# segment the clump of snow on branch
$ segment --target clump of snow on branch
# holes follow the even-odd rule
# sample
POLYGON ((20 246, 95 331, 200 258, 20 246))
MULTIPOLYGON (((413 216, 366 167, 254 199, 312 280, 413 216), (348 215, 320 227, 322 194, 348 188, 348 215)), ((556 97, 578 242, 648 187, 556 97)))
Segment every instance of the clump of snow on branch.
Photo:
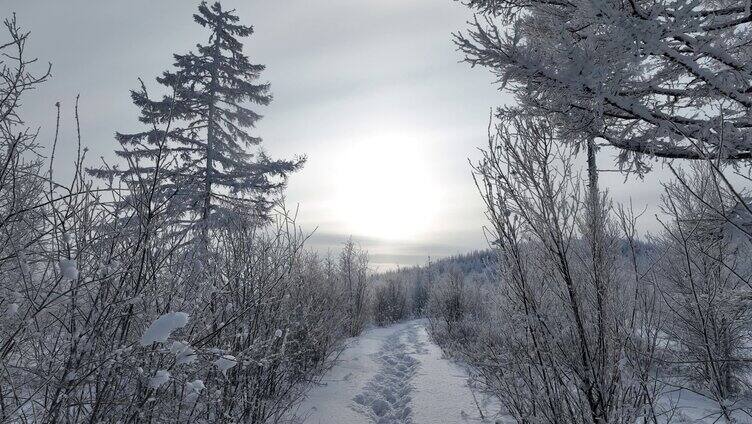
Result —
POLYGON ((147 329, 142 336, 140 341, 141 345, 145 347, 157 342, 166 342, 167 340, 174 331, 187 325, 189 318, 189 314, 182 312, 174 312, 165 314, 156 319, 147 329))
POLYGON ((196 354, 194 349, 186 342, 174 341, 171 346, 170 351, 175 355, 176 359, 176 365, 188 364, 193 363, 196 359, 196 354))
POLYGON ((62 275, 64 279, 70 280, 74 280, 78 278, 79 273, 77 267, 76 261, 72 259, 61 259, 59 262, 59 267, 62 275))
POLYGON ((214 361, 214 365, 219 369, 222 374, 226 376, 226 372, 237 365, 237 360, 234 356, 226 354, 214 361))
POLYGON ((166 370, 158 370, 153 377, 150 378, 148 384, 149 387, 155 389, 168 382, 171 376, 170 372, 166 370))
POLYGON ((185 397, 184 399, 186 403, 193 403, 197 400, 201 393, 206 387, 203 381, 199 379, 185 383, 185 397))

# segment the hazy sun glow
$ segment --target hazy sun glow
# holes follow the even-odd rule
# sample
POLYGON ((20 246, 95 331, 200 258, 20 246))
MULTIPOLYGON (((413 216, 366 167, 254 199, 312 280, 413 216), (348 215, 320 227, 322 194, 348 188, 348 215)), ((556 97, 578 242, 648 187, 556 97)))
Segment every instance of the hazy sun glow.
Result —
POLYGON ((336 176, 337 182, 336 205, 333 209, 351 234, 393 240, 409 240, 426 234, 432 228, 440 200, 440 194, 432 177, 429 161, 430 156, 422 148, 422 144, 403 135, 393 134, 382 134, 355 141, 347 151, 341 154, 343 161, 336 176))

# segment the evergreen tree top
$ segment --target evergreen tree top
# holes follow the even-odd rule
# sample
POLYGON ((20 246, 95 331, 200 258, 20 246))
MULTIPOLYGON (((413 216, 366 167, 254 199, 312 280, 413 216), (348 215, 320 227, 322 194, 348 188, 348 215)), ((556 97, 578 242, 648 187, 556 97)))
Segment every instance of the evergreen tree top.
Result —
POLYGON ((251 63, 243 51, 243 45, 239 39, 253 34, 253 27, 240 24, 234 10, 223 10, 218 2, 210 6, 202 1, 192 19, 210 32, 206 43, 197 43, 195 51, 174 55, 173 67, 155 79, 169 91, 159 99, 150 98, 144 85, 130 93, 134 103, 142 111, 139 120, 150 127, 142 132, 115 135, 123 148, 116 153, 129 162, 129 170, 100 172, 103 177, 107 174, 135 178, 154 172, 160 166, 159 176, 163 185, 174 187, 178 196, 188 209, 187 213, 202 223, 205 230, 211 217, 238 208, 267 210, 280 189, 285 187, 288 174, 300 169, 306 157, 289 160, 273 160, 262 151, 250 152, 248 148, 261 143, 262 139, 248 132, 262 116, 249 108, 249 104, 266 105, 271 102, 270 84, 257 82, 266 66, 251 63))
MULTIPOLYGON (((206 1, 202 1, 199 7, 199 14, 193 14, 194 21, 204 27, 208 27, 215 31, 221 29, 223 34, 227 34, 240 37, 245 37, 250 36, 253 32, 253 27, 237 24, 239 17, 234 14, 235 10, 223 11, 220 3, 216 2, 210 7, 208 7, 206 1)), ((238 47, 242 49, 242 44, 238 43, 238 47)))
POLYGON ((229 145, 240 156, 240 145, 258 145, 262 139, 249 135, 245 128, 253 128, 261 116, 243 105, 248 102, 267 106, 272 100, 268 83, 255 83, 266 66, 251 63, 243 51, 243 45, 237 38, 252 35, 253 27, 238 24, 239 19, 234 10, 223 10, 219 3, 215 3, 210 7, 203 1, 199 7, 199 13, 193 15, 195 22, 211 31, 207 44, 196 44, 197 51, 174 55, 174 70, 165 71, 156 81, 174 90, 174 96, 166 96, 159 102, 150 101, 139 92, 132 92, 134 102, 142 108, 142 121, 146 123, 165 123, 169 119, 181 119, 193 121, 190 127, 194 129, 213 124, 216 137, 229 145), (210 112, 217 116, 209 116, 210 112))

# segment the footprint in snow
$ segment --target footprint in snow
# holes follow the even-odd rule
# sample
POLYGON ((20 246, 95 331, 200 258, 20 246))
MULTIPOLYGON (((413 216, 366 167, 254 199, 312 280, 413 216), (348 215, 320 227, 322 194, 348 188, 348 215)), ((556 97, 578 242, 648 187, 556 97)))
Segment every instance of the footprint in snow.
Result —
MULTIPOLYGON (((354 408, 369 418, 375 424, 412 424, 412 410, 410 406, 412 386, 411 381, 418 369, 420 363, 408 353, 408 346, 401 341, 404 330, 392 335, 386 339, 380 351, 376 357, 376 361, 380 364, 379 370, 372 380, 368 382, 361 392, 353 398, 354 408)), ((417 335, 413 337, 414 329, 407 329, 407 339, 414 351, 419 351, 417 335)))

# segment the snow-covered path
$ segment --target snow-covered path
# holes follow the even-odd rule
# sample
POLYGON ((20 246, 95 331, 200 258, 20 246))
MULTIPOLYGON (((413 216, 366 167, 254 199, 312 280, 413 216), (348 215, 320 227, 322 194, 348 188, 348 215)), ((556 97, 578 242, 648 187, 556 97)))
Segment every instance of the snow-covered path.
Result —
POLYGON ((442 357, 441 349, 431 342, 425 327, 425 322, 418 320, 370 330, 352 340, 339 358, 339 362, 323 379, 320 386, 314 387, 296 413, 305 418, 305 423, 318 424, 358 424, 362 423, 395 424, 414 424, 494 422, 487 412, 480 395, 476 394, 486 420, 480 418, 479 408, 467 383, 467 375, 461 367, 442 357))

